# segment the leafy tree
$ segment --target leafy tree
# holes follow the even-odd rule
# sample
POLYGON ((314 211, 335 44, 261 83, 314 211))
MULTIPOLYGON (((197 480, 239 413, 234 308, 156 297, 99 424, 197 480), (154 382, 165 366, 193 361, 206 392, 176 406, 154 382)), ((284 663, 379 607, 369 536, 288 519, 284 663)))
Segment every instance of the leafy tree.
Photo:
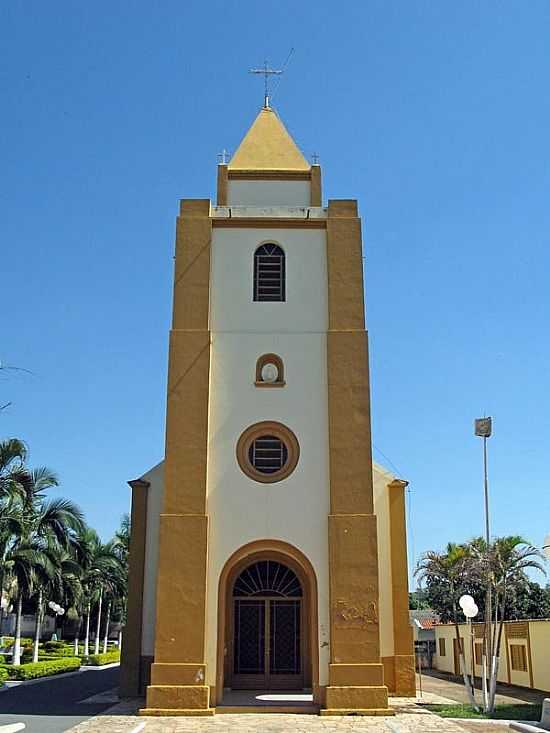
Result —
POLYGON ((429 601, 428 595, 425 589, 418 588, 414 591, 409 593, 409 610, 424 610, 432 608, 429 601))
POLYGON ((471 681, 466 671, 463 644, 460 635, 459 622, 463 619, 459 618, 458 602, 471 575, 472 561, 471 547, 467 544, 448 543, 445 553, 427 551, 419 560, 415 572, 421 583, 424 579, 428 583, 436 581, 448 598, 451 612, 451 620, 454 624, 459 653, 460 663, 465 686, 471 704, 476 707, 472 685, 471 681))
POLYGON ((16 487, 10 490, 10 495, 4 507, 1 554, 2 585, 6 575, 15 594, 16 610, 16 627, 13 657, 13 664, 18 665, 20 661, 21 620, 23 600, 38 594, 37 615, 41 619, 44 588, 53 582, 57 571, 51 552, 55 544, 68 549, 78 530, 83 527, 83 517, 78 507, 71 501, 60 498, 46 501, 45 494, 48 489, 58 485, 58 479, 54 473, 43 467, 30 471, 20 466, 21 479, 16 487))
POLYGON ((536 582, 526 578, 522 580, 519 578, 516 585, 509 590, 505 611, 506 619, 535 619, 550 618, 550 586, 543 587, 536 582))
POLYGON ((98 612, 94 654, 99 654, 100 627, 104 590, 108 583, 109 578, 120 570, 120 561, 115 552, 116 541, 102 543, 94 529, 86 528, 77 539, 78 555, 81 568, 82 602, 86 621, 84 645, 84 654, 89 655, 90 625, 92 608, 97 602, 98 612))

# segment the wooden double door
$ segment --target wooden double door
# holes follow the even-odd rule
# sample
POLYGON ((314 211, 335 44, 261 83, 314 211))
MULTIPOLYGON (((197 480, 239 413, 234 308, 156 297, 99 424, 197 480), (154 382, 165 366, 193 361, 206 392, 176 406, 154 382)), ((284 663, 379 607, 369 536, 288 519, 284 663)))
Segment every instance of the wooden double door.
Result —
POLYGON ((302 598, 278 598, 258 596, 254 597, 233 597, 232 688, 237 689, 302 689, 304 685, 303 665, 302 612, 302 598))

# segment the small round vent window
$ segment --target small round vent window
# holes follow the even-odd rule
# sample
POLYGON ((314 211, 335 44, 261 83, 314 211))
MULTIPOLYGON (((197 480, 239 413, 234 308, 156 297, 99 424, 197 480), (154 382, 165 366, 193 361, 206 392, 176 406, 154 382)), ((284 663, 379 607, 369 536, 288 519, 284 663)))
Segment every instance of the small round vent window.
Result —
POLYGON ((292 431, 280 423, 268 421, 250 426, 241 436, 237 444, 237 460, 244 473, 251 478, 262 483, 268 483, 280 481, 290 475, 297 465, 299 456, 299 445, 296 437, 292 431))
POLYGON ((287 462, 288 456, 288 449, 284 442, 280 439, 271 435, 265 435, 254 439, 251 444, 248 453, 249 461, 252 466, 258 471, 265 474, 271 474, 275 473, 283 468, 287 462))

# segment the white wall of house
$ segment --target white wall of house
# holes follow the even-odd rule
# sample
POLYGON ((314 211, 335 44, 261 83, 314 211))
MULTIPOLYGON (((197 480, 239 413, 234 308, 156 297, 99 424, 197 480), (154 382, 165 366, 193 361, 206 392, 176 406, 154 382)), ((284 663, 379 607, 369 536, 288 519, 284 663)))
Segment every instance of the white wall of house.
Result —
MULTIPOLYGON (((515 685, 550 691, 550 619, 515 621, 505 622, 505 629, 501 640, 499 660, 498 681, 515 685), (512 658, 512 646, 522 647, 526 666, 525 670, 515 669, 512 658), (506 627, 510 629, 506 634, 506 627)), ((455 669, 453 643, 456 634, 453 624, 436 625, 436 653, 432 662, 436 669, 453 674, 455 669), (445 639, 445 656, 441 655, 440 639, 445 639)), ((475 653, 472 648, 472 638, 467 624, 459 624, 460 637, 465 639, 464 645, 467 669, 472 671, 472 657, 475 661, 475 653)), ((474 667, 476 676, 480 675, 482 670, 481 665, 475 663, 474 667)), ((481 637, 474 637, 473 644, 482 642, 481 637)))

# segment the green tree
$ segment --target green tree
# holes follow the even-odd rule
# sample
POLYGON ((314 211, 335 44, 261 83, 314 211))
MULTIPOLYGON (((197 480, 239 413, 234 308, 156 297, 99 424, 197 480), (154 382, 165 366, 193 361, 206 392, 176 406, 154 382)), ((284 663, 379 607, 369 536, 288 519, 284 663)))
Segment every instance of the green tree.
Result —
POLYGON ((465 591, 472 576, 472 560, 471 547, 467 544, 448 543, 444 553, 429 551, 423 554, 417 564, 415 574, 421 584, 425 580, 428 585, 436 582, 441 590, 447 596, 450 606, 451 616, 450 620, 454 623, 461 668, 464 682, 471 704, 476 707, 471 680, 466 672, 463 643, 460 634, 459 624, 462 620, 459 616, 459 598, 465 591))
POLYGON ((47 490, 58 485, 58 479, 54 473, 45 468, 25 472, 25 479, 11 496, 9 502, 9 521, 10 533, 4 532, 2 538, 3 542, 2 569, 3 576, 8 575, 15 592, 16 618, 16 628, 13 659, 13 664, 18 665, 20 661, 21 616, 23 600, 37 594, 37 615, 41 620, 44 588, 54 581, 56 569, 51 553, 52 546, 56 544, 67 549, 83 525, 83 517, 79 508, 71 501, 61 498, 46 501, 45 494, 47 490))
POLYGON ((424 610, 432 608, 430 604, 427 591, 425 589, 417 588, 416 590, 409 593, 409 610, 424 610))
POLYGON ((98 605, 98 612, 94 653, 99 653, 101 615, 102 611, 104 588, 112 574, 120 570, 120 562, 115 550, 115 542, 102 543, 95 530, 86 527, 79 537, 77 542, 79 562, 81 566, 82 604, 86 620, 84 646, 84 654, 89 655, 90 629, 91 614, 94 604, 98 605))

